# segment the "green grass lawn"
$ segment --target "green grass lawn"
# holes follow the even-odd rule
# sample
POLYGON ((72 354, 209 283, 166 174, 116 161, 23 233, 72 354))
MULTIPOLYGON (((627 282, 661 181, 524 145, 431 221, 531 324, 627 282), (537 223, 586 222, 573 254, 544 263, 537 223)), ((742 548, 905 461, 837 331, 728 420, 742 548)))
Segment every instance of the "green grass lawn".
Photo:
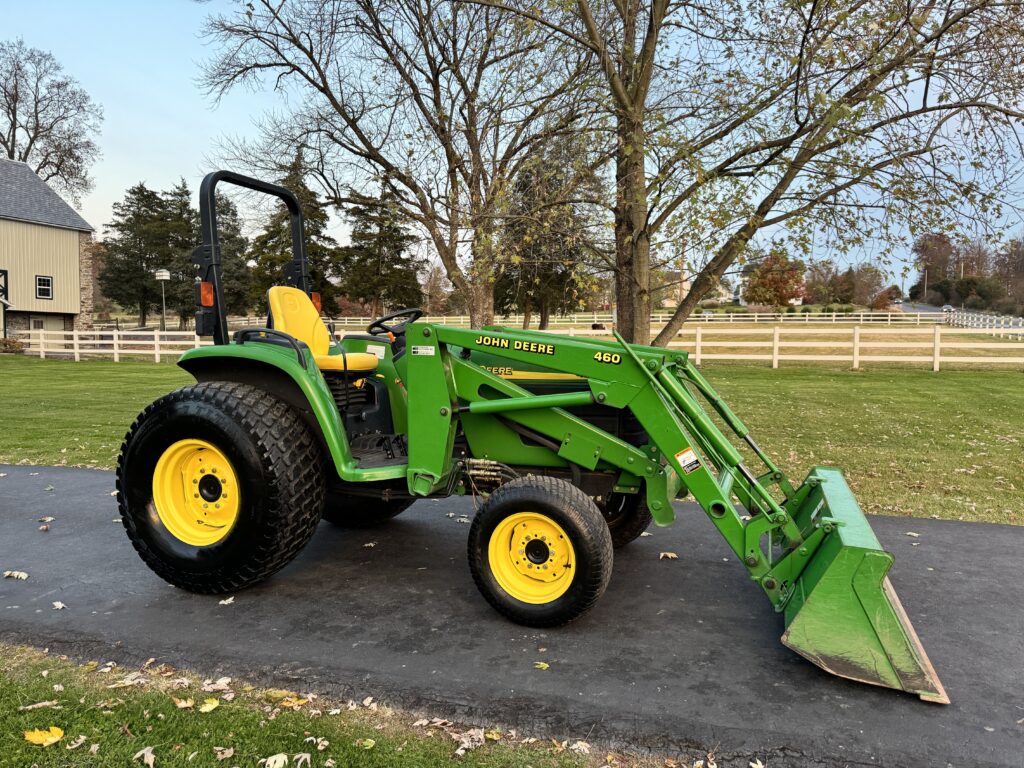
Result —
MULTIPOLYGON (((202 691, 203 681, 164 665, 153 664, 141 669, 110 668, 94 661, 83 665, 28 649, 0 645, 0 766, 52 768, 71 766, 105 767, 144 766, 148 747, 156 766, 234 766, 279 765, 325 768, 462 765, 483 768, 563 768, 600 764, 580 753, 590 745, 573 742, 555 743, 488 728, 471 733, 469 727, 416 721, 415 716, 376 705, 311 699, 303 692, 259 689, 240 681, 229 681, 220 691, 202 691), (47 746, 30 743, 24 734, 56 727, 61 739, 47 746), (462 737, 473 745, 463 756, 454 757, 462 737), (217 706, 206 713, 200 708, 211 699, 217 706)), ((641 763, 625 756, 615 756, 616 766, 634 766, 641 763)))
MULTIPOLYGON (((706 374, 753 431, 758 442, 774 456, 795 480, 801 480, 811 466, 820 464, 844 467, 865 512, 1024 524, 1024 374, 1012 371, 933 371, 876 368, 860 372, 817 367, 771 369, 767 367, 720 363, 705 365, 706 374)), ((112 467, 129 423, 148 401, 192 379, 174 365, 136 362, 71 362, 0 356, 0 399, 3 427, 0 442, 0 462, 112 467)))

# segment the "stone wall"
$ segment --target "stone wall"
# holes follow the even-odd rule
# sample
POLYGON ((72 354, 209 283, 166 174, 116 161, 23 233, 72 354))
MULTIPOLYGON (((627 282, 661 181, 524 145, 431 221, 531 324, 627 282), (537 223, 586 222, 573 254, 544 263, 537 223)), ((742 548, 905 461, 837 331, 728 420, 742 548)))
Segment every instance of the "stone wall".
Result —
POLYGON ((93 326, 95 273, 93 266, 94 243, 91 232, 79 232, 79 269, 80 291, 80 307, 79 312, 75 317, 73 327, 77 330, 90 330, 93 326))

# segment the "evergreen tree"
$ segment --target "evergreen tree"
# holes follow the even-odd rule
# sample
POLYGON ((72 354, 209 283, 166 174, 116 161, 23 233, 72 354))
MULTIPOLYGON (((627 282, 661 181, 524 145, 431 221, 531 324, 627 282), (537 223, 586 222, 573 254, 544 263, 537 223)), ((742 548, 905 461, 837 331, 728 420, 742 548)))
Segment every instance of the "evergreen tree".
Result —
POLYGON ((179 331, 187 328, 195 312, 194 270, 192 266, 191 255, 199 240, 199 223, 198 214, 192 204, 192 194, 185 180, 181 179, 170 191, 162 193, 163 215, 154 225, 164 243, 167 255, 166 262, 157 268, 167 268, 171 273, 171 279, 165 284, 167 309, 177 315, 179 331))
POLYGON ((521 312, 524 317, 524 327, 528 327, 534 310, 540 314, 540 329, 547 329, 550 316, 578 307, 585 292, 580 275, 585 256, 583 234, 590 223, 585 209, 568 202, 560 202, 569 194, 579 194, 596 181, 579 184, 580 168, 585 159, 585 150, 578 141, 568 140, 555 144, 542 153, 538 152, 519 172, 513 182, 501 237, 502 245, 510 258, 495 286, 495 306, 502 313, 521 312))
POLYGON ((99 278, 104 295, 123 307, 137 310, 140 326, 145 325, 150 310, 160 306, 160 288, 154 277, 154 270, 167 267, 170 262, 166 228, 163 222, 167 206, 160 194, 140 183, 127 190, 125 198, 113 205, 113 221, 106 226, 104 265, 99 278))
POLYGON ((386 194, 382 194, 375 203, 351 207, 346 214, 352 226, 351 244, 341 249, 344 278, 342 288, 349 299, 369 306, 371 316, 383 315, 385 307, 391 311, 401 308, 419 306, 424 299, 417 275, 426 263, 407 252, 416 238, 407 232, 392 199, 386 194))
POLYGON ((222 268, 222 288, 226 311, 230 314, 246 315, 253 306, 252 295, 254 281, 253 272, 248 263, 248 255, 249 243, 242 233, 242 222, 237 206, 228 198, 217 193, 217 218, 219 243, 221 248, 222 268))
MULTIPOLYGON (((305 223, 306 252, 312 288, 320 293, 324 310, 329 315, 335 312, 341 292, 333 280, 339 277, 339 249, 335 240, 327 233, 328 215, 317 194, 306 183, 303 157, 300 150, 288 165, 279 183, 297 196, 304 215, 305 223)), ((254 263, 250 293, 251 303, 266 311, 266 293, 272 286, 285 284, 283 268, 292 258, 292 242, 290 216, 285 205, 280 202, 264 230, 252 242, 249 257, 254 263)))

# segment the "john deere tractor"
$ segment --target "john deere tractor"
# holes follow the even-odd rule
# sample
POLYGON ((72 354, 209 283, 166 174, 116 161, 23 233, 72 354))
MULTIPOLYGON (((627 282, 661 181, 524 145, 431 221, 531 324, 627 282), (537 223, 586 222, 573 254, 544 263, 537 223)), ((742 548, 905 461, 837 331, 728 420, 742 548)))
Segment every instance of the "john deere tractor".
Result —
POLYGON ((203 243, 195 250, 197 332, 214 343, 188 352, 178 362, 197 382, 160 398, 143 411, 128 431, 118 462, 118 500, 126 532, 145 563, 169 583, 199 593, 233 592, 267 578, 292 560, 313 535, 320 520, 357 527, 383 523, 419 499, 469 493, 482 499, 469 530, 468 557, 472 577, 486 600, 510 620, 534 627, 551 627, 573 620, 593 607, 611 579, 614 548, 628 544, 653 521, 662 526, 673 523, 676 500, 688 496, 699 505, 784 621, 782 642, 831 673, 946 703, 946 694, 887 577, 894 556, 883 550, 839 470, 815 466, 802 483, 792 484, 683 352, 611 340, 571 337, 495 326, 473 330, 422 321, 420 309, 405 309, 372 322, 365 333, 335 335, 322 320, 317 294, 311 293, 300 206, 287 189, 221 170, 207 176, 200 187, 203 243), (282 285, 270 288, 267 326, 227 332, 214 192, 222 181, 281 198, 291 213, 293 255, 282 285))

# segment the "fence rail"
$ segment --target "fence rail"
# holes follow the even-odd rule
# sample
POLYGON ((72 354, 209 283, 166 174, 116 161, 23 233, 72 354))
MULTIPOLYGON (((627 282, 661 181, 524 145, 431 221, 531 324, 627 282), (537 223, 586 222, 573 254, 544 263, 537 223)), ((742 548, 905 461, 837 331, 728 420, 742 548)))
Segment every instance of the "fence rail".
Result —
MULTIPOLYGON (((794 327, 786 325, 736 328, 697 324, 684 326, 668 347, 687 350, 697 365, 709 360, 762 361, 777 369, 782 362, 846 362, 856 370, 866 363, 904 363, 929 365, 937 372, 943 363, 967 364, 1024 365, 1024 328, 989 327, 984 329, 952 327, 933 324, 929 327, 886 327, 857 325, 850 327, 794 327)), ((176 357, 186 350, 213 343, 188 332, 129 331, 35 331, 22 333, 22 339, 27 342, 27 354, 80 360, 84 357, 111 357, 117 362, 124 356, 148 356, 158 363, 165 357, 176 357)), ((552 333, 561 332, 571 336, 608 338, 607 330, 570 328, 548 330, 552 333)))

